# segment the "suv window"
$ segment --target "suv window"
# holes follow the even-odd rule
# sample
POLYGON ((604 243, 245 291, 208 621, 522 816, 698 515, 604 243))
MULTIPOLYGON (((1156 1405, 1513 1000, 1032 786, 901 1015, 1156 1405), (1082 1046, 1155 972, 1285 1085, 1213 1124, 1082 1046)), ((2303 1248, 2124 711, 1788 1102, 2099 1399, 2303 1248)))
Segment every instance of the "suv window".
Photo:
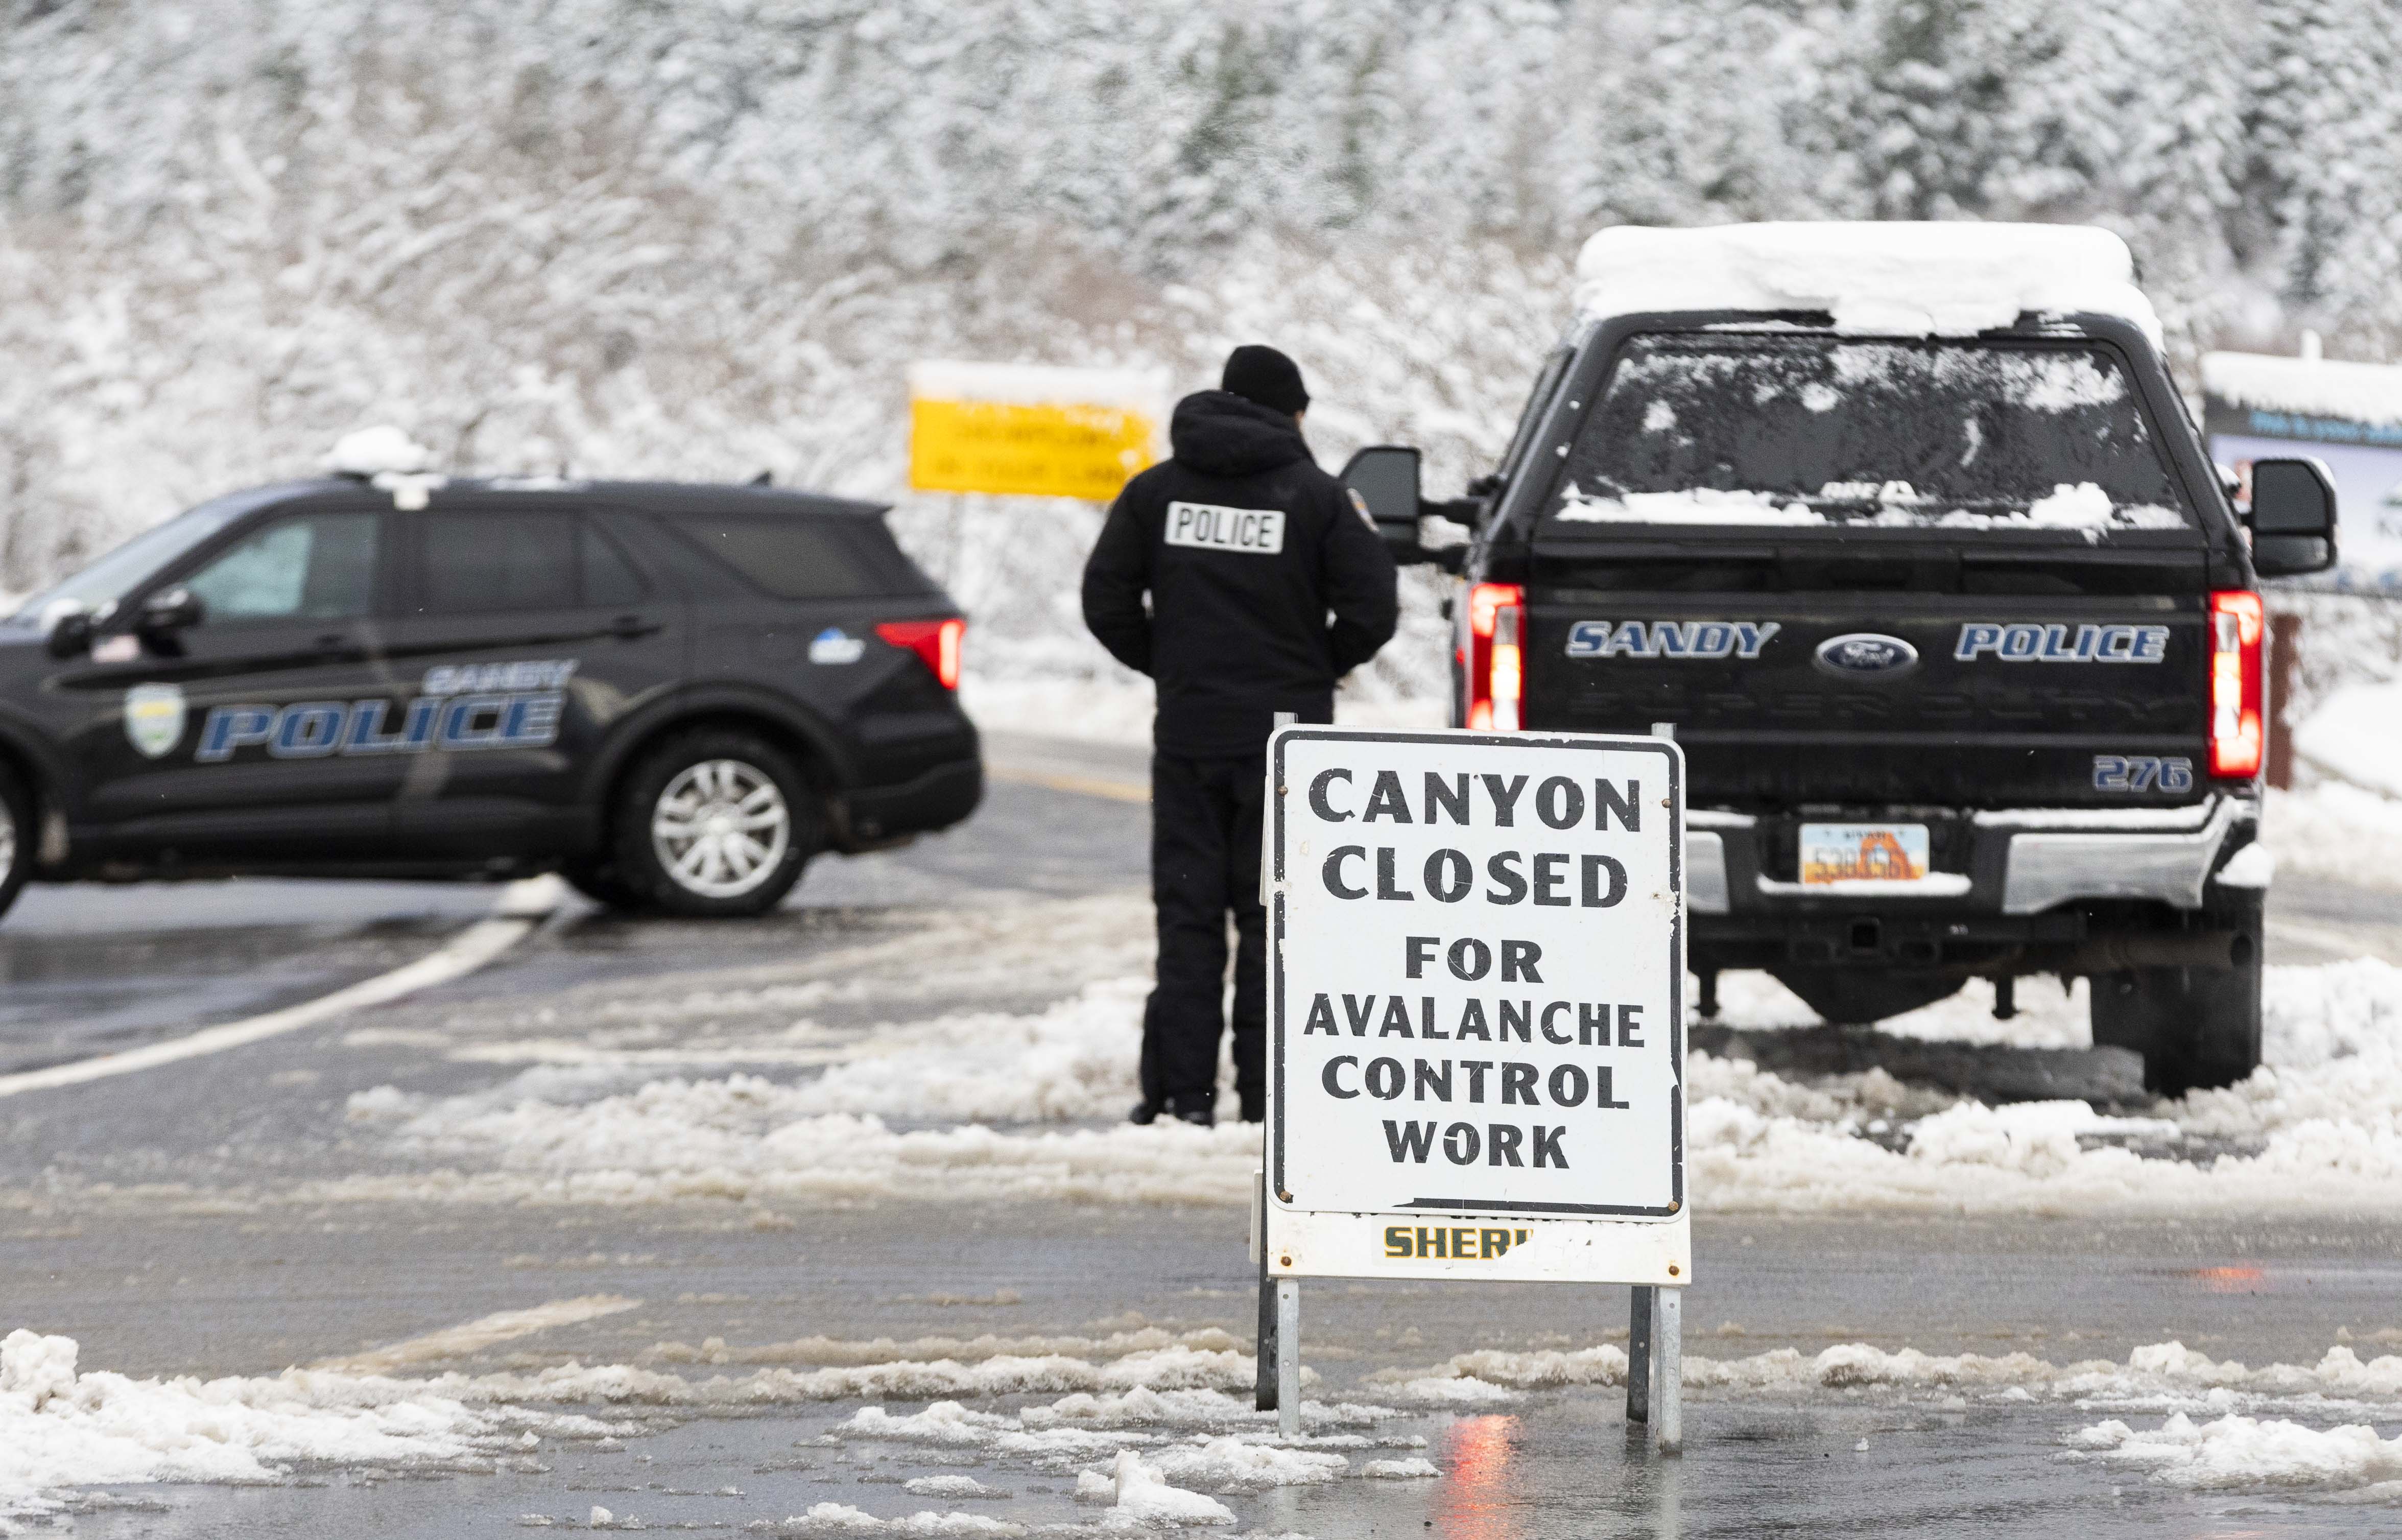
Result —
POLYGON ((573 512, 461 511, 422 515, 419 522, 420 613, 459 614, 602 606, 632 603, 643 595, 641 580, 608 539, 573 512))
POLYGON ((677 529, 718 556, 756 586, 780 598, 803 600, 897 592, 892 575, 882 571, 838 523, 790 516, 719 517, 679 522, 677 529))
POLYGON ((1607 389, 1580 431, 1549 512, 1560 521, 1712 525, 1838 524, 1960 529, 2060 528, 2095 536, 2116 529, 2187 528, 2192 524, 2126 370, 2114 352, 2092 344, 1898 340, 1720 333, 1636 336, 1622 348, 1607 389))
POLYGON ((184 581, 212 620, 358 617, 373 610, 380 515, 363 512, 306 514, 274 520, 248 534, 184 581))

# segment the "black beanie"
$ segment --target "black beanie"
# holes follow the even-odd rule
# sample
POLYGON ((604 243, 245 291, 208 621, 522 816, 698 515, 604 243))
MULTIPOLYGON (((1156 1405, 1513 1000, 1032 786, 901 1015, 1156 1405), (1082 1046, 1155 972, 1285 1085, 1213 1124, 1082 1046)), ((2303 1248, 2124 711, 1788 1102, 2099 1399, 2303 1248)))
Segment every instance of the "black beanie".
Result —
POLYGON ((1297 365, 1280 351, 1264 345, 1248 344, 1235 348, 1226 361, 1222 384, 1223 390, 1272 409, 1297 414, 1306 409, 1310 399, 1297 365))

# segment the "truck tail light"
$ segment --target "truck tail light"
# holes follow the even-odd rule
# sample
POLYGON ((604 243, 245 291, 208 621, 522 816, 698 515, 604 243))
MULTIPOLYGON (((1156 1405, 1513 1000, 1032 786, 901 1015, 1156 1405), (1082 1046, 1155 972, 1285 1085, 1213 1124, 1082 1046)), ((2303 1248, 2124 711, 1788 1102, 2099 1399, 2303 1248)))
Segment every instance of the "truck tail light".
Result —
POLYGON ((2265 620, 2261 596, 2249 590, 2220 590, 2210 595, 2212 643, 2210 761, 2213 775, 2224 778, 2249 778, 2259 772, 2263 758, 2265 710, 2262 659, 2265 620))
POLYGON ((961 647, 966 623, 962 618, 889 621, 876 624, 876 634, 888 644, 913 651, 946 689, 956 690, 959 682, 961 647))
POLYGON ((1480 583, 1470 589, 1468 606, 1468 636, 1461 659, 1469 691, 1468 728, 1480 730, 1513 730, 1522 727, 1524 590, 1521 585, 1480 583))

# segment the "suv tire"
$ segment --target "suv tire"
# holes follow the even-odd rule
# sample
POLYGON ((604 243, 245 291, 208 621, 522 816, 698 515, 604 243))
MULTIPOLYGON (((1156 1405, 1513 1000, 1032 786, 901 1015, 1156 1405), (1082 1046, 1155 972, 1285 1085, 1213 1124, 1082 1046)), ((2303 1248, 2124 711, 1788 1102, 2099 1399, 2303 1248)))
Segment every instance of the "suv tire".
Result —
POLYGON ((0 914, 5 914, 16 900, 27 881, 35 857, 38 831, 34 799, 23 784, 5 766, 0 766, 0 914))
POLYGON ((1835 967, 1787 967, 1771 970, 1775 978, 1829 1023, 1838 1025, 1868 1025, 1947 999, 1965 988, 1966 978, 1934 974, 1835 967))
POLYGON ((792 760, 773 744, 739 729, 704 728, 672 738, 643 757, 623 784, 612 818, 613 862, 602 871, 587 870, 604 903, 699 918, 755 916, 774 909, 797 881, 807 862, 825 846, 826 822, 820 799, 792 760), (622 892, 630 903, 607 895, 622 892))
POLYGON ((642 913, 651 909, 644 896, 619 875, 614 861, 604 858, 600 860, 573 862, 562 867, 560 874, 572 886, 590 899, 611 909, 627 913, 642 913))
POLYGON ((2263 896, 2257 893, 2229 895, 2215 893, 2208 915, 2213 924, 2235 931, 2236 965, 2231 969, 2164 967, 2133 969, 2091 977, 2090 1016, 2094 1045, 2129 1048, 2144 1056, 2146 1088, 2164 1097, 2181 1096, 2193 1089, 2229 1087, 2248 1078, 2261 1061, 2263 896))

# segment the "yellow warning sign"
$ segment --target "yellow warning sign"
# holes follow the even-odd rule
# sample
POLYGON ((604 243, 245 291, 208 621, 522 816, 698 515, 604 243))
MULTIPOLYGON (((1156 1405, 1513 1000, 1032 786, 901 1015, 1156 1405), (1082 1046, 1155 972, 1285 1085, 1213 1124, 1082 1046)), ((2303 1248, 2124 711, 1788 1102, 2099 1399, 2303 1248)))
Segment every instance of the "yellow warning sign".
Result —
POLYGON ((1130 478, 1154 462, 1165 382, 1118 371, 944 363, 912 368, 910 485, 914 490, 1112 500, 1130 478))

